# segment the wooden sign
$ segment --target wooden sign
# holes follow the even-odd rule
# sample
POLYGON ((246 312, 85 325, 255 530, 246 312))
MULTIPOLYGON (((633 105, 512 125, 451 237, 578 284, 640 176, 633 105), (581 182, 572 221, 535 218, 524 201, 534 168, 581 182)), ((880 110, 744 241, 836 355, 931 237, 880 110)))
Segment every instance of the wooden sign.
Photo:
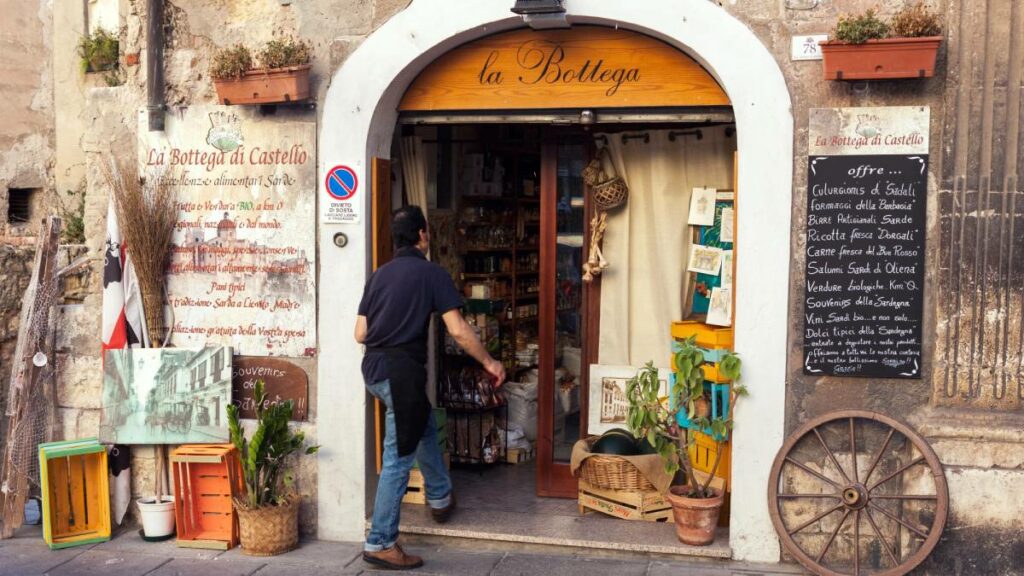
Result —
POLYGON ((450 110, 696 106, 727 106, 731 102, 713 77, 694 60, 682 52, 656 39, 631 31, 593 26, 577 26, 567 29, 534 31, 526 29, 497 34, 461 46, 435 60, 415 80, 405 94, 399 108, 402 112, 450 110))
POLYGON ((810 374, 888 378, 921 378, 921 363, 928 159, 928 110, 919 108, 853 109, 811 110, 811 153, 808 166, 804 342, 804 372, 810 374))
POLYGON ((308 377, 305 371, 294 363, 277 358, 235 356, 232 373, 232 404, 239 407, 241 418, 256 418, 254 393, 256 382, 260 380, 264 381, 268 406, 290 400, 294 401, 293 421, 306 421, 308 417, 308 377))

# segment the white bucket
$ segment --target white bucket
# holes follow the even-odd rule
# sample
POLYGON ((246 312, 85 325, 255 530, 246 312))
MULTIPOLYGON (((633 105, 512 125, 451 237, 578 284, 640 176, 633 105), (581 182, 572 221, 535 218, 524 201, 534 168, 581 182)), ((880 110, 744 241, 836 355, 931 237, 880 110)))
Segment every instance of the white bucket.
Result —
POLYGON ((167 536, 175 532, 174 497, 169 495, 164 495, 158 504, 151 498, 145 498, 137 500, 140 515, 145 536, 149 538, 167 536))

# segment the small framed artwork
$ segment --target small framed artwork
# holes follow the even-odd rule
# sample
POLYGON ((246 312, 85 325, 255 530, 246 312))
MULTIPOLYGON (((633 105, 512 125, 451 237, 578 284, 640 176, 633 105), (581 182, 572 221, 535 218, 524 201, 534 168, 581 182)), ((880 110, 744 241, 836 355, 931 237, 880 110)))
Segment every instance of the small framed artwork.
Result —
POLYGON ((706 320, 706 324, 721 326, 730 326, 732 318, 732 301, 731 288, 716 287, 711 290, 710 300, 706 320))
MULTIPOLYGON (((588 421, 588 435, 600 435, 614 428, 628 429, 627 418, 629 403, 626 394, 627 382, 639 373, 640 367, 591 364, 590 369, 590 391, 588 421)), ((668 396, 671 369, 659 367, 659 379, 661 383, 660 396, 668 396)))
POLYGON ((688 220, 688 224, 692 225, 707 226, 714 226, 716 197, 716 189, 712 188, 693 188, 690 205, 688 220))
POLYGON ((105 354, 100 425, 100 440, 105 443, 146 444, 218 443, 227 441, 229 437, 226 407, 231 404, 232 352, 229 347, 207 347, 195 349, 175 348, 146 348, 107 350, 105 354))
POLYGON ((715 276, 719 275, 721 269, 723 252, 720 248, 695 244, 691 246, 688 265, 688 271, 715 276))
POLYGON ((721 283, 721 287, 731 289, 733 284, 733 250, 727 250, 723 251, 722 260, 721 283))

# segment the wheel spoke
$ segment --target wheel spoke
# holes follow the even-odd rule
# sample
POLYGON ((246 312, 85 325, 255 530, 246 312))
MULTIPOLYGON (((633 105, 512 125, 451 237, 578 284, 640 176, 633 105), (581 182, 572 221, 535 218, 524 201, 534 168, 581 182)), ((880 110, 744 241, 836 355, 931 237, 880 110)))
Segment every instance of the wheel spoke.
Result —
POLYGON ((888 435, 880 448, 877 452, 864 478, 863 482, 866 484, 889 444, 894 434, 895 429, 890 428, 888 435))
POLYGON ((869 501, 869 507, 883 514, 911 531, 923 539, 927 539, 927 534, 906 522, 893 514, 869 501))
POLYGON ((854 514, 854 572, 853 576, 859 576, 859 535, 860 510, 856 510, 854 514))
POLYGON ((796 528, 788 531, 790 536, 800 531, 843 507, 842 503, 839 504, 811 519, 805 522, 796 528))
POLYGON ((873 531, 877 537, 880 545, 885 551, 895 567, 899 566, 899 562, 886 542, 876 524, 869 510, 865 510, 865 514, 873 531))
POLYGON ((832 452, 827 445, 816 427, 812 430, 832 463, 839 471, 847 483, 850 483, 850 480, 846 473, 840 465, 832 452))
POLYGON ((830 536, 824 547, 818 555, 815 561, 816 563, 820 564, 826 553, 844 524, 850 514, 850 510, 848 509, 844 511, 843 516, 830 536))
POLYGON ((880 485, 899 475, 911 467, 917 464, 925 461, 924 456, 920 456, 907 464, 901 467, 881 480, 875 483, 868 488, 868 492, 871 492, 880 485))
POLYGON ((826 482, 839 490, 840 488, 839 484, 820 473, 813 470, 788 456, 786 456, 785 461, 790 463, 810 474, 826 482))
POLYGON ((859 482, 859 479, 857 467, 857 451, 855 437, 854 417, 849 418, 849 430, 851 449, 851 455, 853 478, 855 483, 859 482))
POLYGON ((935 495, 918 495, 872 495, 871 499, 897 500, 936 500, 939 498, 935 495))
POLYGON ((820 498, 839 499, 842 497, 837 494, 811 493, 791 493, 787 494, 778 494, 777 497, 780 498, 788 498, 792 499, 799 498, 820 498))

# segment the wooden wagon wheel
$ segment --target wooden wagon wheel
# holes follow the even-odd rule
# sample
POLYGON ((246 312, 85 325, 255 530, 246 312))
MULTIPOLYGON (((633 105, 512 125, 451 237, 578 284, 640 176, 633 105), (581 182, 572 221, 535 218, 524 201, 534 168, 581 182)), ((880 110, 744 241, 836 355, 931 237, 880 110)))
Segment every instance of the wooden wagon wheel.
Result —
POLYGON ((860 575, 902 576, 914 569, 931 553, 943 532, 948 512, 948 490, 940 461, 925 440, 906 424, 892 418, 868 411, 846 410, 826 414, 805 424, 789 437, 776 457, 771 471, 768 494, 772 521, 785 549, 811 572, 823 576, 860 575))

